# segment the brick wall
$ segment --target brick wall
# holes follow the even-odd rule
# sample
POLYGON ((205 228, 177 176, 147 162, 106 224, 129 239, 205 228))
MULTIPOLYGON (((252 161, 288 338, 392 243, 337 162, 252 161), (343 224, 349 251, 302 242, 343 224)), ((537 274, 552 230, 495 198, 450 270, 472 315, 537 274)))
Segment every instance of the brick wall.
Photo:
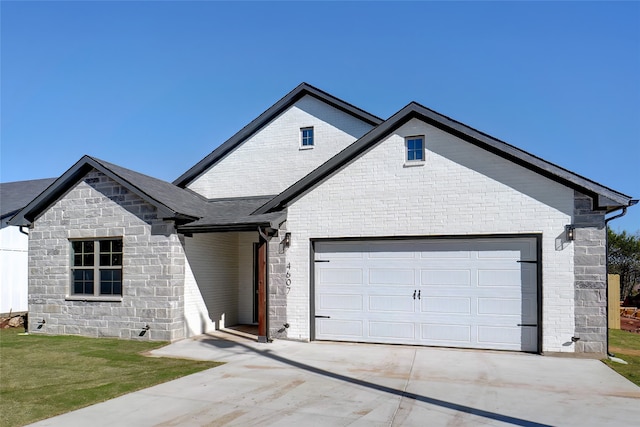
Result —
POLYGON ((191 237, 185 237, 186 252, 188 263, 187 283, 190 290, 196 285, 204 305, 197 303, 198 295, 195 291, 185 305, 185 314, 190 325, 191 334, 198 334, 206 332, 212 328, 218 329, 237 324, 239 299, 238 286, 238 233, 208 233, 206 234, 195 234, 191 237))
POLYGON ((583 352, 605 354, 607 347, 607 300, 606 277, 606 236, 605 215, 603 211, 592 211, 592 203, 590 198, 576 191, 575 196, 574 214, 575 238, 574 243, 575 249, 575 336, 581 338, 576 343, 576 351, 583 352))
POLYGON ((371 129, 371 126, 312 97, 305 96, 245 142, 214 167, 190 184, 189 188, 209 198, 233 197, 277 194, 304 176, 371 129), (311 149, 300 149, 300 127, 314 126, 315 147, 311 149))
POLYGON ((571 341, 574 331, 574 285, 573 246, 560 241, 565 225, 571 223, 573 212, 573 191, 563 186, 443 132, 414 118, 381 143, 289 207, 287 225, 292 234, 292 245, 287 254, 287 262, 291 263, 291 289, 287 297, 287 317, 291 326, 288 332, 290 338, 309 339, 310 314, 309 239, 331 237, 463 235, 513 233, 541 233, 543 237, 543 351, 575 351, 571 341), (426 134, 426 161, 424 165, 412 167, 405 165, 404 136, 426 134))
POLYGON ((185 260, 182 244, 171 223, 166 223, 157 217, 156 209, 103 174, 94 170, 36 220, 30 232, 29 287, 29 299, 30 333, 75 334, 98 337, 138 338, 145 324, 151 328, 141 339, 162 340, 175 340, 184 337, 184 272, 185 260), (115 301, 94 300, 70 295, 70 239, 123 237, 123 296, 115 301), (37 323, 43 319, 47 322, 38 330, 37 323))

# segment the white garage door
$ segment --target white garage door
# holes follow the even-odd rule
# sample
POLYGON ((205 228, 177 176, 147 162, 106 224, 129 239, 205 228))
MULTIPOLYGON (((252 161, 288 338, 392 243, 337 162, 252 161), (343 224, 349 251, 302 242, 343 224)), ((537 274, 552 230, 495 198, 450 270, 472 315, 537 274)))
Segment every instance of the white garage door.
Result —
POLYGON ((526 351, 537 352, 537 289, 536 240, 532 238, 492 238, 488 239, 464 239, 315 242, 315 291, 315 340, 326 340, 405 344, 526 351))

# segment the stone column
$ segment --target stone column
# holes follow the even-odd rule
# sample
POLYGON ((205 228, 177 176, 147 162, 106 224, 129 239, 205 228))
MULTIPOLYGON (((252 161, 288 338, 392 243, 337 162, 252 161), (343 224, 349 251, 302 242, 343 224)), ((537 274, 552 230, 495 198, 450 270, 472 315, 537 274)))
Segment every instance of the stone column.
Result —
POLYGON ((594 211, 592 207, 593 202, 591 198, 576 191, 574 199, 574 220, 575 230, 574 251, 575 301, 575 336, 579 338, 575 348, 577 353, 594 353, 605 355, 607 350, 607 300, 606 277, 606 234, 605 215, 604 211, 594 211))

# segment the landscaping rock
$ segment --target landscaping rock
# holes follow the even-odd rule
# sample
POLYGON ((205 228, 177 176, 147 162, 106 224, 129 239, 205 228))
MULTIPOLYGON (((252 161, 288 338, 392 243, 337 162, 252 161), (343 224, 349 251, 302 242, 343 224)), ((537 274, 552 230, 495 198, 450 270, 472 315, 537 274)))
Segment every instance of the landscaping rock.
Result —
POLYGON ((8 323, 9 327, 22 327, 24 323, 23 317, 21 316, 16 316, 9 319, 8 323))

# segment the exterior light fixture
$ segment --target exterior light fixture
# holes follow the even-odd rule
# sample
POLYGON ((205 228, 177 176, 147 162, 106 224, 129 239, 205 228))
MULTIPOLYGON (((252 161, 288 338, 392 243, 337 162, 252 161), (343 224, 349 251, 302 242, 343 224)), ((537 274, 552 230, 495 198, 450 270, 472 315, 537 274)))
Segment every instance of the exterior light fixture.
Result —
POLYGON ((286 248, 290 247, 291 243, 291 234, 290 232, 286 232, 284 237, 283 242, 284 247, 286 248))
POLYGON ((573 224, 569 224, 565 226, 565 237, 567 241, 571 241, 575 240, 575 227, 573 224))
POLYGON ((146 333, 150 328, 150 327, 148 324, 144 326, 139 334, 140 337, 144 336, 146 333))

